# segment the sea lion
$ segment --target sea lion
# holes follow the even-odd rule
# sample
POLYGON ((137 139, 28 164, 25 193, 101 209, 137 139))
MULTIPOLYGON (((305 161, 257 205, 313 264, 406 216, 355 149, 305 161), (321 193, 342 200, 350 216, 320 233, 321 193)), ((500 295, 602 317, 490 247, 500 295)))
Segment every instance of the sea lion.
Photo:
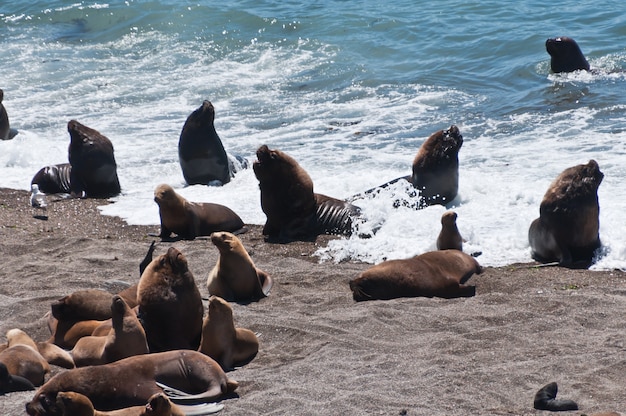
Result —
POLYGON ((540 410, 559 411, 578 410, 578 406, 573 400, 555 399, 558 391, 558 387, 556 382, 551 382, 540 389, 536 394, 534 400, 534 408, 540 410))
POLYGON ((36 343, 23 331, 19 329, 10 329, 6 335, 8 344, 6 349, 0 353, 0 363, 4 364, 11 375, 21 377, 29 381, 36 386, 42 385, 46 374, 50 372, 50 368, 49 364, 39 352, 36 343))
POLYGON ((187 260, 183 254, 174 247, 170 247, 167 252, 154 259, 146 268, 140 278, 137 291, 138 311, 138 316, 145 330, 150 352, 154 352, 178 349, 190 349, 197 350, 201 336, 203 315, 204 311, 201 296, 192 273, 188 268, 187 260))
POLYGON ((570 268, 588 268, 593 262, 594 253, 601 245, 599 234, 599 206, 597 192, 604 176, 595 160, 591 160, 587 163, 565 169, 548 188, 540 205, 540 216, 531 223, 528 234, 533 259, 540 262, 559 262, 559 265, 570 268))
POLYGON ((0 395, 7 393, 21 391, 25 391, 34 390, 35 386, 30 381, 23 377, 10 374, 7 367, 4 363, 0 362, 0 395))
POLYGON ((252 301, 268 296, 273 284, 272 277, 256 267, 243 245, 240 239, 231 233, 224 232, 211 233, 211 241, 219 249, 219 256, 216 264, 209 274, 207 281, 207 287, 210 294, 215 295, 230 301, 252 301))
POLYGON ((56 405, 62 412, 62 416, 185 416, 185 414, 178 406, 171 402, 167 396, 163 393, 157 393, 151 396, 146 405, 140 406, 134 406, 109 412, 103 412, 95 410, 89 398, 79 393, 73 392, 58 392, 56 400, 56 405))
POLYGON ((385 261, 366 270, 357 277, 349 282, 355 302, 376 299, 385 300, 403 297, 418 297, 416 296, 449 298, 462 297, 470 297, 475 295, 475 287, 464 284, 474 273, 478 274, 482 273, 482 268, 474 258, 458 250, 441 250, 422 254, 409 259, 385 261))
POLYGON ((243 328, 235 328, 232 308, 227 301, 217 296, 212 295, 209 299, 208 312, 204 320, 202 330, 202 337, 199 351, 209 356, 218 362, 225 371, 232 369, 236 366, 240 366, 249 362, 256 356, 259 347, 259 343, 256 335, 250 330, 243 328))
POLYGON ((10 125, 8 116, 5 108, 2 102, 4 97, 4 93, 2 89, 0 89, 0 140, 9 140, 13 138, 17 134, 17 130, 11 128, 10 125))
POLYGON ((186 182, 191 185, 198 184, 215 184, 215 180, 222 185, 228 183, 238 169, 247 167, 247 161, 240 157, 230 157, 225 150, 214 126, 215 111, 212 102, 205 100, 200 107, 189 115, 183 127, 178 144, 179 162, 186 182))
POLYGON ((546 49, 551 57, 550 63, 552 72, 556 73, 567 72, 572 72, 578 70, 590 71, 590 66, 577 43, 574 39, 567 37, 548 38, 545 43, 546 49))
POLYGON ((72 192, 70 183, 71 179, 71 165, 68 163, 59 164, 46 166, 40 169, 34 176, 31 181, 31 185, 38 185, 40 191, 46 194, 69 194, 72 192))
POLYGON ((161 231, 159 235, 162 239, 169 239, 173 232, 180 238, 192 240, 199 236, 207 236, 216 231, 226 231, 240 233, 248 231, 241 218, 229 208, 220 204, 191 202, 175 192, 173 188, 165 183, 156 187, 154 193, 154 199, 159 207, 159 211, 161 226, 161 231))
POLYGON ((447 211, 442 215, 441 220, 442 228, 436 242, 437 250, 455 249, 461 251, 462 251, 462 246, 463 240, 456 224, 457 214, 453 211, 447 211))
POLYGON ((112 327, 107 336, 88 336, 79 339, 71 352, 76 366, 99 365, 116 361, 131 356, 149 353, 145 332, 135 313, 120 296, 114 295, 110 307, 112 314, 112 327))
POLYGON ((84 395, 90 399, 96 409, 111 410, 143 405, 155 394, 163 392, 156 382, 164 384, 188 394, 186 398, 207 401, 218 399, 234 391, 238 386, 237 382, 228 378, 219 365, 211 358, 197 351, 185 350, 178 350, 159 353, 147 354, 130 357, 108 364, 71 369, 55 375, 36 391, 34 397, 26 406, 27 413, 32 416, 57 416, 62 414, 56 403, 58 393, 64 391, 73 391, 84 395))
POLYGON ((288 242, 297 240, 312 241, 320 234, 326 233, 350 235, 352 231, 352 220, 360 215, 360 208, 346 202, 324 195, 314 193, 312 180, 306 171, 298 164, 294 158, 279 150, 271 150, 264 144, 257 151, 257 159, 253 164, 254 173, 258 180, 261 193, 261 207, 267 218, 262 232, 270 242, 288 242))

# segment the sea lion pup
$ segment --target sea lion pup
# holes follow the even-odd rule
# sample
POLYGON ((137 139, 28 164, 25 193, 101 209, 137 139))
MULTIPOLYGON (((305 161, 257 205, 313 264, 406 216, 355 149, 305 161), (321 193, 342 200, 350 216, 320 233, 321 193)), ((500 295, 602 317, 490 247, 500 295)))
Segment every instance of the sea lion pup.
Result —
POLYGON ((447 211, 442 215, 441 220, 442 228, 438 236, 436 244, 438 250, 454 249, 462 251, 462 246, 463 240, 456 224, 457 214, 453 211, 447 211))
POLYGON ((0 140, 9 140, 13 138, 17 134, 17 130, 10 128, 10 124, 6 110, 2 102, 4 97, 4 93, 2 89, 0 89, 0 140))
POLYGON ((202 105, 188 116, 181 133, 178 145, 179 162, 186 182, 191 185, 198 184, 213 184, 217 181, 221 185, 228 183, 238 170, 248 167, 245 158, 228 156, 214 126, 215 111, 211 101, 204 100, 202 105))
POLYGON ((37 390, 32 400, 26 404, 26 412, 32 416, 61 415, 56 403, 58 393, 64 391, 73 391, 84 395, 90 399, 96 409, 107 411, 133 406, 145 405, 152 395, 164 392, 157 382, 183 392, 186 396, 173 400, 197 400, 206 402, 216 400, 235 391, 238 386, 237 382, 228 378, 219 365, 211 358, 197 351, 185 350, 178 350, 159 353, 147 354, 129 357, 109 364, 71 369, 55 375, 37 390))
POLYGON ((236 366, 240 366, 249 362, 256 356, 259 347, 259 343, 256 335, 250 330, 243 328, 235 328, 233 317, 233 310, 229 303, 220 297, 212 295, 209 299, 208 312, 204 320, 202 330, 202 338, 199 351, 207 355, 216 360, 225 371, 231 370, 236 366))
POLYGON ((558 391, 558 387, 556 382, 551 382, 540 389, 536 394, 534 400, 534 408, 540 410, 559 411, 578 410, 578 406, 573 400, 555 399, 558 391))
POLYGON ((465 283, 474 273, 478 274, 482 273, 482 268, 474 258, 458 250, 441 250, 422 254, 409 259, 385 261, 366 270, 357 277, 349 282, 355 301, 361 301, 377 299, 386 300, 402 297, 440 297, 445 298, 470 297, 475 295, 475 286, 465 285, 465 283))
POLYGON ((0 352, 0 363, 4 363, 10 375, 22 377, 36 386, 42 385, 46 374, 50 372, 50 368, 49 364, 39 352, 36 343, 23 331, 17 328, 7 331, 7 347, 4 351, 0 352))
POLYGON ((56 405, 62 412, 62 416, 185 416, 185 414, 178 406, 171 402, 167 396, 163 393, 157 393, 150 397, 147 404, 143 406, 135 406, 109 412, 103 412, 95 410, 89 398, 79 393, 73 392, 58 392, 56 400, 56 405))
POLYGON ((267 218, 263 231, 268 241, 274 242, 307 241, 314 241, 319 234, 329 233, 350 235, 352 231, 352 220, 360 215, 360 209, 350 203, 320 194, 315 194, 313 188, 313 181, 305 170, 290 156, 278 150, 271 150, 264 144, 257 151, 257 159, 253 164, 254 173, 258 180, 261 193, 261 207, 267 218))
POLYGON ((547 38, 545 45, 547 51, 551 57, 550 63, 552 72, 556 73, 567 72, 572 72, 578 70, 590 71, 590 66, 580 48, 574 39, 566 37, 547 38))
POLYGON ((211 233, 211 241, 219 249, 219 256, 216 264, 209 274, 207 281, 208 294, 218 296, 229 301, 253 301, 268 296, 273 284, 272 277, 256 267, 243 245, 240 239, 231 233, 225 232, 211 233))
POLYGON ((540 205, 540 216, 531 223, 528 234, 533 259, 542 263, 559 262, 560 266, 571 268, 587 268, 592 264, 595 250, 601 246, 599 235, 599 206, 597 192, 604 176, 595 160, 591 160, 587 163, 565 169, 548 188, 540 205))
POLYGON ((190 349, 197 350, 200 342, 204 310, 200 294, 193 275, 189 269, 185 256, 174 247, 170 247, 167 252, 154 259, 145 269, 139 281, 137 292, 138 308, 138 316, 145 330, 150 352, 154 352, 178 349, 190 349))
POLYGON ((172 187, 166 184, 156 186, 154 193, 154 199, 159 207, 159 211, 161 226, 161 231, 159 235, 162 239, 169 239, 173 232, 180 238, 191 240, 198 236, 208 236, 215 231, 227 231, 237 233, 247 232, 247 228, 240 217, 228 207, 219 204, 190 202, 180 195, 176 193, 172 187))
POLYGON ((79 339, 71 352, 76 366, 99 365, 116 361, 131 356, 149 353, 145 332, 135 313, 120 296, 115 295, 110 306, 112 313, 112 328, 107 336, 89 336, 79 339))
POLYGON ((0 395, 12 392, 34 390, 35 386, 30 381, 23 377, 17 376, 10 374, 5 364, 0 361, 0 395))

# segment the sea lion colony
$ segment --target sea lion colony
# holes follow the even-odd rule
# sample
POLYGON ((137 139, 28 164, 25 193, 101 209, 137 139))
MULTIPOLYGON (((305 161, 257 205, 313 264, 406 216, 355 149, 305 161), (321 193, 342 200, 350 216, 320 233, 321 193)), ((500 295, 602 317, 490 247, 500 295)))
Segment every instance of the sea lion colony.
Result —
MULTIPOLYGON (((258 301, 270 293, 272 278, 254 265, 241 244, 231 232, 245 232, 243 221, 228 207, 213 206, 208 210, 179 196, 169 185, 162 184, 154 192, 161 216, 161 239, 168 240, 172 231, 180 238, 192 239, 209 234, 225 259, 216 265, 207 282, 211 297, 206 318, 194 277, 189 270, 185 256, 174 248, 152 260, 153 244, 141 267, 141 277, 137 286, 117 295, 87 291, 70 294, 51 305, 49 324, 51 336, 47 342, 36 343, 16 328, 7 334, 8 343, 0 354, 0 387, 3 393, 42 386, 26 409, 30 415, 61 414, 79 403, 86 408, 125 408, 129 406, 149 406, 152 401, 170 409, 162 414, 179 414, 176 405, 161 397, 162 387, 154 384, 155 374, 163 372, 175 386, 188 393, 214 399, 234 391, 238 385, 222 372, 251 361, 259 350, 259 341, 252 331, 234 326, 232 308, 218 295, 234 301, 258 301), (108 396, 105 379, 129 373, 137 365, 152 375, 138 382, 148 385, 138 398, 108 396), (187 360, 207 366, 206 379, 192 381, 187 374, 173 374, 167 363, 187 360), (94 364, 103 370, 91 373, 62 373, 45 382, 50 363, 68 368, 94 364), (246 290, 238 292, 244 283, 229 286, 228 276, 234 266, 245 264, 247 276, 246 290), (236 257, 221 248, 219 243, 226 237, 234 242, 236 257), (206 227, 217 210, 226 218, 206 227), (149 356, 167 353, 155 363, 149 356), (202 357, 180 351, 199 350, 202 357), (75 391, 77 396, 68 395, 60 391, 75 391)), ((321 233, 350 235, 353 222, 362 221, 360 209, 349 202, 314 193, 312 180, 293 158, 277 149, 272 150, 263 144, 258 150, 253 168, 261 190, 261 206, 268 219, 262 232, 268 242, 312 241, 321 233)), ((594 160, 565 170, 550 187, 541 205, 540 216, 529 228, 529 238, 533 259, 544 262, 555 262, 564 267, 589 267, 600 244, 598 229, 599 208, 597 191, 603 176, 594 160)), ((427 253, 410 259, 385 262, 371 268, 352 280, 350 285, 355 301, 412 296, 464 297, 475 295, 475 287, 464 285, 473 274, 482 272, 476 259, 462 252, 462 239, 456 226, 456 213, 448 212, 442 218, 442 231, 437 242, 438 252, 427 253)), ((75 197, 108 197, 121 192, 111 142, 98 132, 73 120, 67 123, 71 138, 69 163, 49 166, 38 172, 32 180, 49 193, 65 193, 75 197)), ((437 131, 426 140, 415 157, 412 175, 396 179, 410 181, 424 198, 417 208, 435 204, 449 204, 458 195, 458 152, 463 142, 458 127, 452 125, 448 129, 437 131)), ((182 132, 179 147, 182 168, 188 183, 209 183, 211 178, 191 179, 189 163, 189 141, 208 136, 213 142, 204 161, 218 165, 220 183, 226 184, 235 172, 213 127, 214 109, 206 100, 188 119, 182 132)), ((545 43, 554 60, 554 41, 545 43)))

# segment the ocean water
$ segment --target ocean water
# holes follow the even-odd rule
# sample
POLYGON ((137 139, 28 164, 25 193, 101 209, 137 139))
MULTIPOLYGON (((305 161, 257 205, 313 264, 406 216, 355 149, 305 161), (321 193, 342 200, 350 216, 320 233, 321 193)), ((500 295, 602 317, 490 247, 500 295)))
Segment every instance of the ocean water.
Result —
POLYGON ((104 214, 120 216, 131 224, 159 225, 158 209, 153 200, 154 186, 167 182, 189 200, 222 203, 234 209, 248 224, 264 224, 257 181, 251 169, 241 172, 224 187, 186 186, 178 163, 177 144, 185 118, 207 98, 216 108, 216 128, 228 152, 254 160, 256 149, 263 144, 285 151, 298 160, 314 180, 315 191, 343 199, 410 172, 412 159, 423 141, 434 131, 456 124, 465 138, 460 154, 460 195, 449 207, 435 206, 418 211, 392 205, 403 190, 393 187, 377 197, 355 200, 378 231, 370 240, 354 237, 335 240, 318 252, 321 261, 361 260, 376 263, 384 259, 403 258, 434 249, 442 212, 454 208, 467 253, 481 251, 480 263, 491 267, 532 260, 526 234, 549 184, 563 169, 595 158, 606 176, 599 189, 601 238, 604 250, 594 269, 626 268, 626 73, 626 21, 622 1, 563 1, 557 4, 534 0, 514 3, 490 1, 312 1, 241 0, 219 3, 164 0, 112 2, 40 1, 3 0, 0 4, 0 88, 4 89, 4 104, 18 136, 0 144, 0 186, 28 190, 32 176, 44 165, 67 162, 67 122, 73 118, 103 133, 113 141, 123 193, 101 209, 104 214), (576 39, 596 73, 551 74, 544 41, 559 35, 576 39))

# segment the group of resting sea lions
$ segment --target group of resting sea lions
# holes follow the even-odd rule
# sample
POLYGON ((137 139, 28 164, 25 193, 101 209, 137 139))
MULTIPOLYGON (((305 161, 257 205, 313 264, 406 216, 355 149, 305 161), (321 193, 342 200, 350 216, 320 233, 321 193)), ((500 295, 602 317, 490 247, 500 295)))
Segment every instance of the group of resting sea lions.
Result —
MULTIPOLYGON (((140 281, 116 295, 92 289, 72 293, 52 304, 48 320, 51 337, 47 342, 35 342, 19 328, 8 331, 6 344, 0 346, 0 392, 27 390, 40 386, 26 408, 28 415, 126 415, 158 416, 211 413, 220 410, 220 404, 187 404, 219 399, 232 393, 238 385, 224 373, 255 358, 260 345, 253 331, 235 327, 230 302, 252 302, 269 295, 273 282, 272 277, 255 266, 237 235, 248 231, 243 221, 233 210, 220 204, 189 202, 166 183, 155 188, 153 197, 159 208, 162 241, 208 236, 219 251, 219 259, 207 278, 206 287, 210 295, 206 315, 200 294, 184 254, 174 247, 153 259, 154 241, 140 266, 140 281), (51 363, 69 369, 45 381, 51 363)), ((364 221, 360 208, 350 202, 314 192, 312 179, 294 158, 284 152, 261 145, 252 166, 260 188, 261 207, 267 218, 262 232, 268 242, 312 241, 322 233, 350 235, 357 221, 364 221)), ((529 242, 534 260, 569 267, 590 267, 600 246, 598 188, 604 176, 595 160, 565 169, 549 187, 540 205, 540 216, 529 225, 529 242)), ((420 296, 449 298, 475 296, 475 287, 465 284, 470 277, 483 270, 475 258, 461 251, 463 240, 456 225, 457 214, 450 210, 442 215, 442 229, 437 241, 437 250, 407 259, 386 261, 371 267, 349 282, 355 301, 420 296)), ((67 125, 70 136, 69 163, 46 166, 35 174, 30 184, 43 193, 82 198, 107 198, 121 193, 112 142, 99 132, 72 119, 67 125)), ((227 184, 238 170, 249 166, 245 159, 227 154, 214 127, 215 110, 207 100, 185 120, 178 145, 179 161, 187 184, 227 184)), ((375 195, 374 191, 398 181, 408 181, 421 196, 417 209, 436 204, 448 205, 457 197, 459 172, 458 153, 464 141, 457 125, 435 132, 423 143, 413 161, 411 174, 391 181, 360 195, 375 195)), ((575 41, 564 37, 546 41, 554 73, 590 69, 575 41)), ((557 410, 573 409, 574 402, 557 400, 555 382, 541 389, 534 400, 536 409, 557 410)), ((4 108, 0 105, 0 138, 7 139, 11 133, 4 108)))

